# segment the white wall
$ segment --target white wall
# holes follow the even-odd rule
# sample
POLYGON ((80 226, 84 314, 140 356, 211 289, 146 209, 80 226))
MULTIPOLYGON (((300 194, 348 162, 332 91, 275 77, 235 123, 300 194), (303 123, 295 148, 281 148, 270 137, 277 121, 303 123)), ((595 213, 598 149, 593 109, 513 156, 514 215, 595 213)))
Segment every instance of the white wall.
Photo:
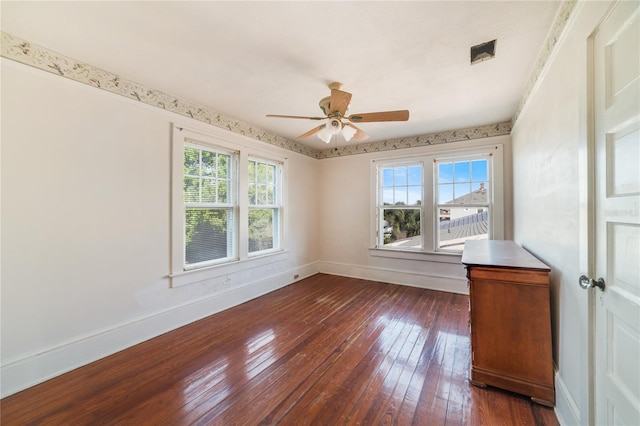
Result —
POLYGON ((2 396, 6 395, 179 326, 291 283, 295 272, 302 277, 316 272, 319 255, 317 225, 318 161, 250 139, 245 141, 288 158, 288 187, 290 204, 285 211, 288 252, 282 261, 251 272, 242 271, 205 282, 172 289, 169 285, 170 183, 171 122, 206 132, 213 130, 211 126, 5 59, 1 59, 2 85, 2 248, 2 313, 2 396))
POLYGON ((322 183, 320 210, 322 221, 320 248, 320 268, 322 272, 460 293, 467 293, 467 283, 459 255, 438 255, 422 256, 422 260, 410 260, 377 256, 369 250, 371 246, 371 186, 370 165, 372 160, 423 155, 452 150, 502 144, 504 148, 504 171, 505 239, 512 238, 511 137, 507 135, 471 141, 448 143, 424 147, 357 155, 327 159, 320 161, 320 179, 322 183))
POLYGON ((586 246, 585 165, 587 140, 587 40, 608 6, 608 2, 585 2, 578 4, 556 49, 523 111, 513 128, 514 206, 514 239, 551 267, 552 319, 554 342, 554 359, 557 366, 556 384, 557 414, 563 424, 587 424, 589 420, 588 381, 588 294, 577 285, 578 276, 585 272, 586 246))

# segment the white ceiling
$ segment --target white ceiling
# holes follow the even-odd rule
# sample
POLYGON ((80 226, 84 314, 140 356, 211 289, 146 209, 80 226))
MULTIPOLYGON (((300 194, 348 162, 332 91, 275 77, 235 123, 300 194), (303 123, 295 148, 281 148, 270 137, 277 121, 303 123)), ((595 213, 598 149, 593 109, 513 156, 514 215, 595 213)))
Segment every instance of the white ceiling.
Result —
MULTIPOLYGON (((516 110, 533 67, 553 21, 560 2, 544 1, 481 1, 278 2, 274 1, 196 2, 17 2, 1 1, 1 30, 10 34, 146 86, 217 111, 226 116, 291 139, 318 125, 316 121, 266 118, 265 114, 322 115, 317 102, 329 94, 328 83, 342 81, 344 90, 353 94, 350 114, 401 109, 411 110, 409 122, 365 123, 358 126, 370 135, 369 142, 419 135, 509 121, 516 110), (496 39, 496 58, 470 66, 470 46, 496 39)), ((328 147, 314 136, 303 142, 319 150, 328 147)), ((346 145, 344 139, 331 144, 346 145)))

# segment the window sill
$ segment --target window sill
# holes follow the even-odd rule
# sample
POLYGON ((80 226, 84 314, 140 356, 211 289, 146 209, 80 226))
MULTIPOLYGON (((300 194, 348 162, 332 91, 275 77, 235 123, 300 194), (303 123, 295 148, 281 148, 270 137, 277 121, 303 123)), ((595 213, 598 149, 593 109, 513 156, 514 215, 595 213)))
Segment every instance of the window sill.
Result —
POLYGON ((369 255, 373 257, 379 257, 421 261, 437 262, 442 263, 460 264, 462 255, 461 253, 424 252, 400 250, 395 250, 375 248, 369 248, 369 255))
POLYGON ((209 266, 201 268, 181 271, 173 274, 169 274, 170 284, 172 288, 178 287, 220 277, 249 269, 251 269, 287 260, 289 252, 285 250, 280 250, 274 252, 257 255, 246 259, 236 260, 222 264, 209 266))

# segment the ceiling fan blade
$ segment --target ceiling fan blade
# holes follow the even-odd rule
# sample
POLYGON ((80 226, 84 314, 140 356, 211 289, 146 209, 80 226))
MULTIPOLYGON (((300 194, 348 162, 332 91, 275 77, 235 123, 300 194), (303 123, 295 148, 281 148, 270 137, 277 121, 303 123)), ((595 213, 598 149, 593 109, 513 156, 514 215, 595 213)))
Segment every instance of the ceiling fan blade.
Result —
POLYGON ((349 121, 357 123, 366 122, 372 122, 395 121, 407 121, 409 118, 409 110, 399 110, 397 111, 392 111, 378 112, 358 114, 353 114, 347 117, 349 121))
POLYGON ((345 114, 350 102, 352 95, 351 93, 346 92, 336 89, 331 89, 330 106, 330 111, 328 115, 332 117, 338 116, 343 118, 345 114))
POLYGON ((301 140, 313 135, 317 133, 321 130, 327 125, 325 124, 323 124, 319 126, 314 128, 311 130, 297 137, 296 136, 296 140, 301 140))
POLYGON ((345 123, 345 126, 348 126, 356 130, 356 132, 353 137, 356 141, 361 142, 365 140, 370 136, 367 134, 352 123, 345 123))
POLYGON ((286 118, 301 119, 320 120, 324 120, 328 117, 316 117, 302 116, 282 115, 277 115, 269 114, 265 116, 267 117, 274 118, 286 118))

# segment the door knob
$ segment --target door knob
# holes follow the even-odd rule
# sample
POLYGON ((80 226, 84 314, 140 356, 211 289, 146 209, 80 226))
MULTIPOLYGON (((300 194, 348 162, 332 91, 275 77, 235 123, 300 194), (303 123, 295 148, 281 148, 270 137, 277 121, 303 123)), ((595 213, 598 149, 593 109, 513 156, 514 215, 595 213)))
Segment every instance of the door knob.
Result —
POLYGON ((603 292, 605 289, 605 282, 603 278, 599 278, 598 280, 595 280, 586 276, 587 275, 582 275, 579 279, 579 283, 580 287, 584 289, 588 289, 592 287, 597 287, 601 289, 603 292))

